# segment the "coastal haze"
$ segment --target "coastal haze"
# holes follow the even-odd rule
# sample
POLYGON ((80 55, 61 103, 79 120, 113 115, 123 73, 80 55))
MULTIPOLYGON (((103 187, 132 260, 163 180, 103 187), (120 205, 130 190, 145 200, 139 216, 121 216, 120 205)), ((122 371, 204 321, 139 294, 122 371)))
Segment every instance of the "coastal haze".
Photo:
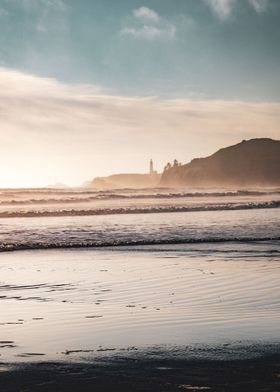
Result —
POLYGON ((164 392, 206 390, 218 392, 273 392, 279 390, 280 323, 280 122, 279 33, 280 3, 276 0, 150 0, 144 3, 138 1, 0 0, 0 392, 31 391, 143 391, 164 392))

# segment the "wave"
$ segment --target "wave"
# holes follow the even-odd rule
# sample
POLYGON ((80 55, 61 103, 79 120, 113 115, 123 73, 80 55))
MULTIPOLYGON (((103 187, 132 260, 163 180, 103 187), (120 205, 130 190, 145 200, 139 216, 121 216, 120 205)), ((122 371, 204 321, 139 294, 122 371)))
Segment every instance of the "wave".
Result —
POLYGON ((95 241, 75 242, 54 242, 42 243, 38 242, 28 243, 10 243, 6 244, 4 243, 0 244, 0 252, 23 250, 65 249, 84 248, 101 248, 141 246, 162 245, 181 245, 185 244, 228 243, 236 242, 241 243, 247 243, 271 241, 280 241, 280 236, 269 236, 265 237, 234 237, 230 238, 226 237, 193 238, 185 239, 165 239, 135 240, 131 239, 127 240, 95 241))
POLYGON ((130 189, 115 191, 90 191, 80 190, 72 191, 64 190, 60 191, 59 190, 37 190, 33 191, 29 190, 18 190, 12 193, 8 192, 0 192, 0 205, 5 206, 30 205, 51 204, 72 204, 90 202, 103 200, 143 199, 173 199, 188 198, 223 197, 261 196, 278 195, 280 194, 280 190, 266 191, 257 191, 243 190, 219 192, 169 192, 163 191, 159 192, 155 189, 147 191, 143 194, 143 190, 134 190, 130 189), (33 198, 17 199, 18 196, 28 196, 32 194, 33 198), (40 195, 53 196, 49 197, 34 198, 34 195, 40 195))
POLYGON ((48 210, 15 211, 0 211, 0 218, 15 218, 23 217, 21 218, 36 217, 53 217, 76 216, 112 215, 121 214, 135 214, 158 213, 192 212, 207 211, 219 211, 242 210, 256 209, 279 208, 280 206, 280 199, 267 202, 259 202, 237 203, 217 204, 215 203, 206 205, 192 206, 161 206, 155 207, 156 206, 135 207, 103 208, 87 209, 70 209, 48 210))

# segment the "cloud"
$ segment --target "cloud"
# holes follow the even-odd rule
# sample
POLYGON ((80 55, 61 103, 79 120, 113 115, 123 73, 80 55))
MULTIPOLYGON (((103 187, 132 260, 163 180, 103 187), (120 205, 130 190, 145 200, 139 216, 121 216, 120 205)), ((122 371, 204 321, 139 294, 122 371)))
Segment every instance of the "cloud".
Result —
MULTIPOLYGON (((233 9, 239 5, 239 0, 204 0, 211 8, 215 15, 217 15, 221 20, 225 20, 229 18, 232 13, 233 9)), ((270 0, 247 0, 248 2, 253 8, 257 13, 261 13, 265 11, 267 8, 269 1, 270 0)))
POLYGON ((268 0, 248 0, 249 2, 253 7, 257 13, 261 13, 265 11, 268 5, 268 0))
POLYGON ((8 13, 5 9, 0 7, 0 18, 3 17, 7 16, 8 14, 8 13))
POLYGON ((128 20, 127 25, 122 28, 121 33, 123 35, 131 36, 131 37, 139 39, 150 40, 160 39, 165 40, 173 40, 176 36, 176 27, 158 14, 157 12, 149 8, 145 7, 141 7, 134 10, 132 16, 128 20))
POLYGON ((169 26, 163 29, 153 26, 148 25, 144 25, 143 27, 137 28, 129 27, 125 28, 122 30, 122 34, 130 35, 136 38, 142 39, 140 38, 151 40, 158 38, 161 39, 174 39, 176 34, 176 30, 174 26, 169 26))
POLYGON ((159 23, 160 18, 157 12, 147 7, 141 7, 139 8, 134 10, 133 13, 135 17, 141 19, 146 20, 157 23, 158 21, 159 23))
POLYGON ((234 0, 205 0, 207 4, 211 7, 213 11, 219 18, 223 20, 228 18, 229 17, 231 13, 234 0))
MULTIPOLYGON (((67 9, 67 6, 64 0, 3 0, 7 3, 11 4, 18 9, 21 14, 25 13, 28 15, 32 15, 33 22, 31 27, 36 31, 34 32, 44 33, 48 31, 54 31, 58 32, 66 29, 65 24, 65 17, 67 9)), ((3 8, 2 10, 8 14, 3 8)), ((1 8, 0 10, 0 17, 1 15, 1 8)))
POLYGON ((58 11, 62 11, 66 10, 66 5, 63 0, 11 0, 17 3, 27 9, 37 9, 43 7, 51 9, 58 11))
POLYGON ((50 78, 44 78, 5 68, 0 68, 0 129, 14 128, 19 132, 49 132, 49 123, 56 124, 52 131, 64 131, 78 133, 83 130, 102 130, 109 133, 113 131, 127 132, 140 131, 147 132, 152 130, 156 133, 160 133, 160 129, 169 129, 168 123, 172 120, 174 126, 173 131, 181 131, 192 128, 201 133, 216 129, 211 126, 219 124, 218 129, 226 133, 230 132, 242 125, 243 129, 261 136, 264 131, 268 134, 279 135, 280 103, 209 100, 181 99, 162 99, 155 97, 133 97, 110 95, 98 86, 77 84, 66 84, 50 78))
MULTIPOLYGON (((162 99, 155 97, 132 97, 113 95, 107 93, 100 87, 92 85, 78 84, 67 84, 51 78, 45 78, 5 68, 0 68, 0 108, 1 112, 0 121, 2 126, 4 117, 10 125, 20 123, 19 119, 24 119, 31 125, 34 119, 34 125, 42 124, 38 129, 44 130, 44 124, 48 123, 49 118, 56 118, 58 124, 63 125, 62 129, 76 129, 77 124, 73 125, 73 119, 82 117, 91 120, 82 122, 78 128, 87 128, 93 118, 99 118, 99 125, 103 124, 108 130, 111 126, 111 120, 117 117, 120 121, 115 123, 116 127, 127 122, 127 117, 140 128, 147 121, 142 117, 143 111, 148 115, 147 125, 150 121, 153 129, 155 124, 162 124, 162 119, 174 116, 174 120, 180 129, 186 126, 186 122, 180 123, 181 116, 190 113, 196 113, 195 117, 201 120, 215 118, 215 121, 222 122, 227 117, 239 124, 239 117, 235 114, 239 114, 248 125, 251 121, 251 116, 254 111, 254 119, 259 118, 276 120, 280 118, 280 109, 277 113, 280 103, 264 103, 236 101, 181 99, 162 99), (27 112, 22 108, 28 104, 30 108, 27 112)), ((265 127, 267 131, 279 129, 279 124, 275 122, 272 126, 265 127)), ((264 121, 262 125, 254 124, 258 134, 263 127, 264 121)), ((224 126, 226 133, 228 129, 225 122, 224 126)), ((19 129, 24 129, 24 121, 19 129)))
POLYGON ((118 171, 139 171, 151 154, 155 157, 159 166, 163 166, 167 161, 175 157, 185 162, 195 157, 208 155, 221 147, 238 142, 244 138, 265 137, 280 138, 280 103, 211 100, 179 99, 163 99, 156 97, 131 97, 109 94, 100 87, 89 85, 74 85, 62 83, 54 79, 44 78, 9 69, 0 68, 0 167, 7 168, 0 173, 0 185, 18 185, 19 178, 22 185, 30 184, 30 179, 37 185, 60 180, 68 183, 77 184, 94 176, 107 174, 118 171), (130 165, 127 170, 127 165, 130 160, 130 165))

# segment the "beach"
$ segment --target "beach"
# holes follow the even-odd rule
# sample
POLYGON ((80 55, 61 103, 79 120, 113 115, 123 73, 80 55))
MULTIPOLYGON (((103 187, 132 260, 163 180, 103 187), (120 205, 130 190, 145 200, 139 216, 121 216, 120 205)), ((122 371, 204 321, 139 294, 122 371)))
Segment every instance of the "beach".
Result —
MULTIPOLYGON (((26 218, 17 210, 18 218, 6 218, 1 220, 0 287, 0 379, 1 391, 44 391, 99 390, 126 391, 133 389, 141 391, 205 390, 222 391, 279 391, 280 260, 279 231, 279 208, 250 208, 251 200, 246 200, 248 208, 233 210, 209 210, 209 197, 204 197, 204 211, 125 213, 96 216, 62 216, 26 218)), ((179 197, 160 195, 175 207, 179 197)), ((270 201, 278 198, 278 193, 264 196, 270 201)), ((111 209, 120 202, 111 197, 111 209)), ((254 203, 259 203, 258 196, 253 195, 254 203)), ((241 202, 237 194, 236 203, 241 202)))
POLYGON ((279 282, 280 274, 278 244, 263 242, 251 244, 230 244, 199 244, 199 252, 196 245, 175 245, 140 247, 124 249, 20 251, 0 254, 1 270, 1 304, 0 381, 4 391, 28 391, 77 390, 89 391, 94 386, 95 390, 127 391, 131 388, 141 391, 207 390, 222 391, 275 391, 279 386, 279 323, 280 319, 279 282))

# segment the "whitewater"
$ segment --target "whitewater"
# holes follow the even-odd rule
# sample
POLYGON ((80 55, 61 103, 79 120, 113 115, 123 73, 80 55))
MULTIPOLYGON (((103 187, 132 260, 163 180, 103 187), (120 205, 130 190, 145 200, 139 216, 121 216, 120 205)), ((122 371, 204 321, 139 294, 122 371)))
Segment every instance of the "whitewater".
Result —
POLYGON ((13 189, 2 190, 0 194, 0 247, 1 251, 18 249, 92 247, 136 245, 169 244, 236 241, 251 241, 280 240, 280 223, 279 219, 280 189, 252 190, 194 190, 158 188, 136 190, 128 189, 107 191, 86 189, 13 189))

